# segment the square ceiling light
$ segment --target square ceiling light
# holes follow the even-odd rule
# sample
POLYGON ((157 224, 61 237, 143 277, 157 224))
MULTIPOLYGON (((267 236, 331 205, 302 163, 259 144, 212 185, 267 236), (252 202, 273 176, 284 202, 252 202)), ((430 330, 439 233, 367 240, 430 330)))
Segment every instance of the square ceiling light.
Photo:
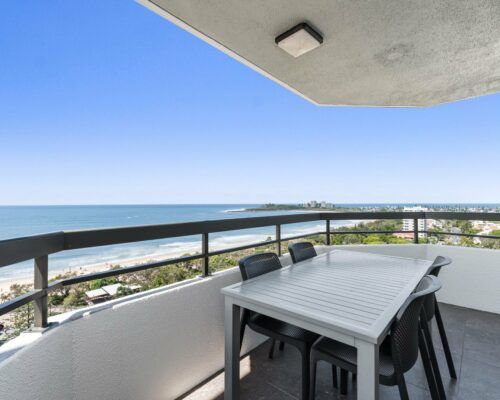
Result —
POLYGON ((294 57, 298 57, 318 47, 322 44, 323 40, 322 36, 307 24, 302 22, 301 24, 297 25, 284 33, 276 37, 275 41, 278 46, 294 57))

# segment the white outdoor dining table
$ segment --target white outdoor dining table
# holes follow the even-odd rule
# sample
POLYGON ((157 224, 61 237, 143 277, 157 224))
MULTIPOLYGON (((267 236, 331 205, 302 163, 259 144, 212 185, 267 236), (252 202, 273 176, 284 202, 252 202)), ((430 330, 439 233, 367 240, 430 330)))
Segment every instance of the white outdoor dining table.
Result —
POLYGON ((222 289, 225 299, 225 399, 237 400, 239 396, 239 363, 240 307, 272 317, 356 347, 358 360, 357 398, 361 400, 378 400, 378 358, 379 346, 399 309, 431 266, 430 261, 352 251, 334 250, 313 258, 222 289))

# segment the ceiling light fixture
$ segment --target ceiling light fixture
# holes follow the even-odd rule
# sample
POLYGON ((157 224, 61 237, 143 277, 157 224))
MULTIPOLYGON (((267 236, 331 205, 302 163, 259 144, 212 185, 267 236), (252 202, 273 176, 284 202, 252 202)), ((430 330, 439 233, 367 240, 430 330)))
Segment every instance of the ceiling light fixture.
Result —
POLYGON ((280 35, 276 37, 275 41, 278 46, 294 57, 298 57, 320 46, 323 41, 323 37, 306 23, 301 23, 280 35))

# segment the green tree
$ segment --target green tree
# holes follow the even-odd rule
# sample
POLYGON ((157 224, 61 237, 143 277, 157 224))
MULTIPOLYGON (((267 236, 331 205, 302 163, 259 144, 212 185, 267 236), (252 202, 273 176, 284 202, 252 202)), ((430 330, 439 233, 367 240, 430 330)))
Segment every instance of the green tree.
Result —
POLYGON ((63 302, 63 306, 68 309, 68 308, 71 309, 79 307, 86 306, 87 304, 84 292, 75 290, 73 290, 64 298, 63 302))
POLYGON ((90 282, 89 287, 90 290, 100 289, 101 287, 114 284, 119 283, 119 282, 118 278, 114 277, 110 277, 106 278, 101 278, 90 282))
MULTIPOLYGON (((48 300, 49 307, 50 311, 53 307, 59 306, 63 304, 65 298, 70 294, 71 287, 63 287, 48 294, 48 300)), ((60 280, 65 279, 76 276, 76 272, 68 272, 63 274, 60 274, 49 280, 49 284, 60 280)))

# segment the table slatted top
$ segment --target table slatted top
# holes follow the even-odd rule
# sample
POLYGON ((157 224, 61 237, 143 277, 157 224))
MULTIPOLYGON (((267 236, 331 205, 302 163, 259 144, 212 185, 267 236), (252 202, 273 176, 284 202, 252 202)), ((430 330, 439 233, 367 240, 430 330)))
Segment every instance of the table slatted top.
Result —
POLYGON ((379 341, 399 309, 432 264, 430 261, 351 251, 335 250, 296 264, 223 289, 223 294, 242 300, 249 304, 255 305, 255 311, 262 312, 268 309, 291 316, 354 336, 372 341, 379 341))

